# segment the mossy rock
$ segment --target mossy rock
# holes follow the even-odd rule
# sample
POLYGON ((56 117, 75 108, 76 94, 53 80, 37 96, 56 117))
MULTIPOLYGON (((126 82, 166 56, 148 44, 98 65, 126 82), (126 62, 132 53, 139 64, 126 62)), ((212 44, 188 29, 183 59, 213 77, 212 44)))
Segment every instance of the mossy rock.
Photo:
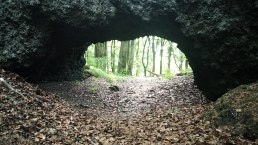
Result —
POLYGON ((242 135, 247 138, 253 140, 257 139, 258 137, 258 83, 254 83, 254 84, 240 86, 230 91, 224 95, 219 99, 217 101, 212 109, 206 113, 206 119, 210 121, 213 125, 218 126, 228 126, 232 128, 237 134, 242 135))

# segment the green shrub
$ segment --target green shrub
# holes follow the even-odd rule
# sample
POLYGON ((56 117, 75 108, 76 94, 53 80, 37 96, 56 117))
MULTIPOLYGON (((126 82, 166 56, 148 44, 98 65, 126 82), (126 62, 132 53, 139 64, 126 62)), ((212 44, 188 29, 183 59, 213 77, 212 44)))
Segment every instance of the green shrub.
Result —
POLYGON ((174 72, 168 69, 167 70, 166 68, 165 73, 163 76, 164 79, 168 79, 169 80, 173 78, 174 78, 175 74, 174 72))
POLYGON ((186 69, 184 69, 180 70, 180 74, 183 75, 188 75, 186 76, 191 75, 193 74, 193 72, 191 68, 190 68, 186 69))
POLYGON ((88 57, 87 60, 87 65, 89 66, 93 66, 93 67, 105 69, 107 64, 107 62, 109 62, 108 58, 106 57, 97 58, 93 57, 88 57))

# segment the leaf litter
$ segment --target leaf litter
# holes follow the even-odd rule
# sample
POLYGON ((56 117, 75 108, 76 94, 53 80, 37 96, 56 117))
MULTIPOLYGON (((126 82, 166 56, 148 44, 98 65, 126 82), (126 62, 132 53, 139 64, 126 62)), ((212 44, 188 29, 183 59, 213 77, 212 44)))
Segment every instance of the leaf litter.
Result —
MULTIPOLYGON (((257 142, 252 142, 241 137, 235 134, 228 127, 218 128, 213 127, 209 122, 204 120, 203 113, 214 105, 208 102, 202 98, 194 99, 194 95, 198 97, 202 96, 200 92, 192 91, 198 94, 189 93, 190 95, 185 94, 180 98, 180 92, 184 94, 184 91, 177 82, 175 86, 170 84, 173 82, 157 80, 159 85, 143 88, 140 94, 133 88, 122 82, 115 84, 111 84, 119 87, 119 92, 109 92, 113 90, 108 90, 109 84, 103 85, 97 85, 97 87, 102 87, 102 94, 104 91, 106 95, 101 94, 97 88, 96 92, 87 91, 87 83, 76 82, 69 91, 75 91, 78 86, 85 89, 86 92, 75 93, 73 99, 83 96, 85 100, 91 100, 84 104, 76 102, 71 102, 67 99, 61 98, 62 96, 39 89, 33 85, 28 83, 22 78, 15 74, 0 69, 0 77, 2 77, 14 88, 24 95, 22 96, 1 86, 0 91, 0 144, 84 144, 94 145, 129 144, 169 144, 198 144, 202 145, 209 144, 257 144, 257 142), (129 94, 132 96, 143 95, 141 100, 133 99, 126 100, 126 95, 128 99, 129 94), (172 94, 172 87, 178 88, 179 95, 172 94), (117 111, 121 108, 126 111, 117 111), (146 100, 148 97, 155 99, 146 100), (134 93, 128 94, 129 91, 134 93), (118 98, 112 100, 114 97, 118 98)), ((193 83, 184 82, 185 79, 179 77, 178 81, 187 86, 191 86, 193 83)), ((134 80, 128 80, 129 84, 134 84, 139 88, 134 80)), ((104 81, 97 79, 96 84, 104 81)), ((155 80, 149 80, 155 83, 155 80)), ((66 91, 67 94, 72 93, 66 91)))

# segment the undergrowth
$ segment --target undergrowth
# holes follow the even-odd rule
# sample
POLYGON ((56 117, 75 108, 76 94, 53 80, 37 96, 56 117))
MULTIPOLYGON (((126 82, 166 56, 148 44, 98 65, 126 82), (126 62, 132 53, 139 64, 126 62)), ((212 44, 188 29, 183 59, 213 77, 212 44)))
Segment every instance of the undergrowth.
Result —
POLYGON ((111 83, 114 82, 121 81, 125 80, 125 76, 120 76, 112 74, 109 74, 104 71, 101 69, 91 66, 89 68, 85 70, 85 72, 90 74, 97 78, 101 78, 105 79, 109 82, 111 83))
POLYGON ((174 78, 175 77, 175 73, 169 69, 167 69, 166 68, 165 73, 162 77, 163 79, 170 80, 174 78))

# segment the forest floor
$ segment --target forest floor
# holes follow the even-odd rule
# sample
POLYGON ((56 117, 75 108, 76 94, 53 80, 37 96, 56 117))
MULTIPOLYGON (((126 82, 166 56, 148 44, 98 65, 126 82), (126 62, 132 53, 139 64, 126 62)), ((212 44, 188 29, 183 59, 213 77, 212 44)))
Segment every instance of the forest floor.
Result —
POLYGON ((201 92, 194 85, 192 77, 177 77, 170 81, 154 78, 130 78, 122 82, 112 84, 100 79, 90 78, 81 82, 63 82, 47 83, 39 85, 42 90, 26 82, 20 77, 12 73, 0 69, 0 77, 3 78, 22 95, 0 86, 0 144, 87 144, 91 145, 128 144, 196 144, 204 145, 209 144, 258 144, 254 142, 245 139, 241 136, 234 134, 228 127, 215 127, 209 122, 204 119, 204 113, 213 106, 213 103, 209 103, 201 92))
POLYGON ((144 77, 140 78, 134 77, 130 77, 122 81, 114 83, 110 83, 103 79, 99 79, 92 77, 80 82, 56 82, 40 84, 40 88, 49 92, 56 94, 65 100, 71 105, 79 109, 82 111, 86 111, 97 114, 101 117, 124 117, 128 116, 130 117, 140 115, 145 112, 155 109, 169 109, 173 106, 176 106, 184 104, 207 104, 207 101, 201 91, 198 90, 193 81, 194 81, 192 76, 184 77, 180 76, 170 80, 166 80, 158 78, 148 78, 144 77))

